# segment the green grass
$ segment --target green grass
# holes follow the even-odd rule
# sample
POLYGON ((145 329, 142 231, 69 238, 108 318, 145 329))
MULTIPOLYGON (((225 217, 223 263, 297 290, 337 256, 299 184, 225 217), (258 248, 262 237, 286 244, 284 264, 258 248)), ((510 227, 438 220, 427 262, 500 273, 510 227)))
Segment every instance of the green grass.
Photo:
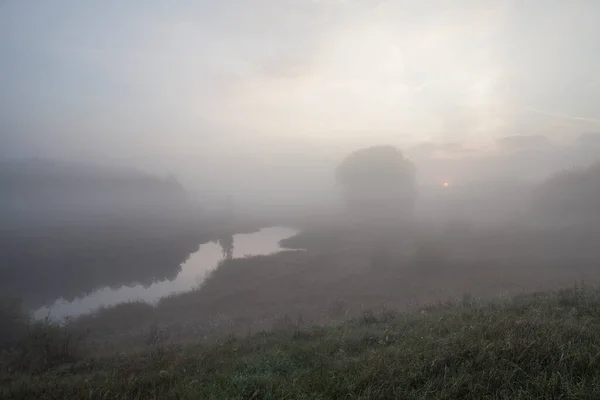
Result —
POLYGON ((217 343, 180 346, 149 345, 139 353, 106 355, 102 358, 85 358, 53 367, 41 373, 15 372, 1 377, 0 399, 360 399, 522 399, 539 398, 600 399, 600 289, 582 287, 556 292, 517 297, 492 303, 481 303, 465 299, 462 303, 443 304, 411 313, 367 314, 342 324, 305 329, 291 328, 256 334, 242 338, 228 337, 217 343))

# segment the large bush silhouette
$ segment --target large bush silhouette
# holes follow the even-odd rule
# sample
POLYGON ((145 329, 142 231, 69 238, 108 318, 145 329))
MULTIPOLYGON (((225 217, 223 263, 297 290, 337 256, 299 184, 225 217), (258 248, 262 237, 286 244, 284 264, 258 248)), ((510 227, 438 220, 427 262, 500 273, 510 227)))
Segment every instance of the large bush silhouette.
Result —
POLYGON ((347 206, 354 216, 366 221, 379 222, 396 222, 405 220, 412 215, 417 195, 414 165, 402 155, 399 150, 392 146, 375 146, 356 151, 343 160, 336 170, 336 178, 347 206))
POLYGON ((565 171, 555 175, 538 187, 534 194, 533 204, 535 212, 543 217, 546 222, 555 223, 599 224, 600 220, 600 162, 588 167, 589 168, 565 171))

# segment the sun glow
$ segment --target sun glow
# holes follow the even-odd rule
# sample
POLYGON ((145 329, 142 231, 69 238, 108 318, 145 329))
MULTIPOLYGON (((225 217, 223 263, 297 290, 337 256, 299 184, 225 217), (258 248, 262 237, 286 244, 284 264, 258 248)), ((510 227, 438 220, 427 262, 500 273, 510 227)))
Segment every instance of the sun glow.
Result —
POLYGON ((478 26, 470 30, 457 23, 424 24, 404 31, 390 25, 370 21, 349 23, 326 32, 310 59, 295 70, 293 75, 270 76, 264 75, 243 83, 235 92, 236 121, 248 127, 273 135, 312 137, 322 140, 340 141, 340 136, 352 131, 379 132, 396 132, 395 136, 407 133, 416 137, 429 137, 456 133, 451 121, 457 120, 456 110, 462 110, 460 133, 466 136, 480 136, 481 132, 492 128, 489 109, 495 104, 493 97, 499 78, 499 69, 487 55, 486 48, 465 39, 478 36, 477 32, 486 33, 487 26, 478 26))

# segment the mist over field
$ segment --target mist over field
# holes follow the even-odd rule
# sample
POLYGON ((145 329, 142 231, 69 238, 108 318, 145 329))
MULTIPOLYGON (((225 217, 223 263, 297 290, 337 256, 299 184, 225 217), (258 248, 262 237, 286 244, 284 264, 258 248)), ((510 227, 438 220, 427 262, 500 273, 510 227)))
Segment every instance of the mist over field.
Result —
POLYGON ((600 256, 600 7, 595 1, 452 1, 363 0, 87 1, 0 1, 0 325, 8 327, 0 334, 0 398, 81 398, 82 393, 120 393, 121 398, 419 398, 435 393, 441 398, 514 398, 597 397, 599 375, 580 371, 595 366, 593 331, 600 317, 597 311, 600 256), (116 369, 136 378, 132 391, 102 377, 116 369), (185 353, 199 369, 183 367, 185 353), (236 386, 221 383, 230 376, 240 377, 236 386), (335 375, 323 376, 326 363, 335 375))

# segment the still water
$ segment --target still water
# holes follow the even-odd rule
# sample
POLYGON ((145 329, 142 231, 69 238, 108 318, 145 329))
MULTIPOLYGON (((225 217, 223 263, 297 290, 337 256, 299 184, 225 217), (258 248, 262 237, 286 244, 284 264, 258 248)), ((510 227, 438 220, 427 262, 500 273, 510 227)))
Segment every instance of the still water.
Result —
MULTIPOLYGON (((129 301, 141 300, 146 302, 153 303, 170 294, 188 291, 200 285, 209 273, 216 268, 218 264, 223 258, 223 249, 218 243, 210 242, 201 245, 198 251, 192 254, 186 262, 181 266, 181 270, 175 279, 156 282, 148 286, 137 285, 125 286, 115 289, 107 287, 98 290, 93 293, 70 302, 60 299, 50 306, 40 308, 34 314, 36 318, 44 318, 48 316, 54 319, 60 319, 84 314, 103 306, 108 306, 129 301)), ((286 249, 280 248, 279 241, 294 235, 298 232, 290 228, 278 227, 264 229, 250 234, 238 234, 233 236, 232 258, 239 258, 250 256, 271 254, 286 249)))

